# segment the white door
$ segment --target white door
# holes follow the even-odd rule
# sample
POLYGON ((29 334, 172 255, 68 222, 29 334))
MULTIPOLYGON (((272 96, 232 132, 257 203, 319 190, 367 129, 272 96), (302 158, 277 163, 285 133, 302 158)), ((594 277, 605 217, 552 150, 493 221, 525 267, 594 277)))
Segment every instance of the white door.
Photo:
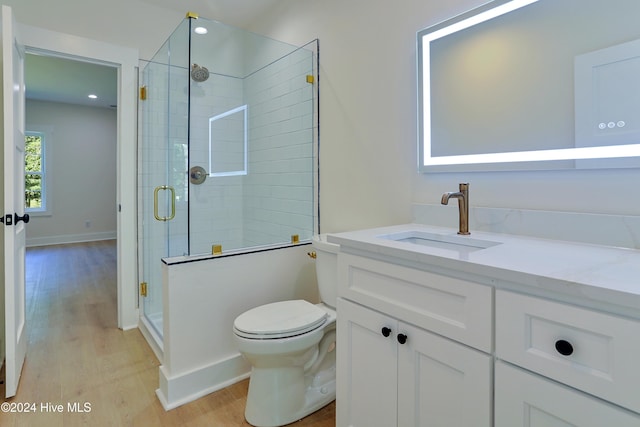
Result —
POLYGON ((4 254, 5 327, 6 397, 15 396, 26 352, 25 254, 25 225, 29 216, 24 214, 25 201, 24 196, 24 130, 25 92, 23 68, 24 64, 24 51, 15 34, 16 25, 10 7, 2 6, 1 14, 2 36, 3 81, 2 86, 3 90, 4 184, 4 210, 3 214, 4 254))

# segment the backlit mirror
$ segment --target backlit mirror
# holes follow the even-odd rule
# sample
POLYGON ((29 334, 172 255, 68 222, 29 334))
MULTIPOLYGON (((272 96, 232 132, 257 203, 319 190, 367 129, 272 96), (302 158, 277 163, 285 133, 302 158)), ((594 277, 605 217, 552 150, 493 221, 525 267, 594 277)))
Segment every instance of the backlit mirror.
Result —
POLYGON ((496 0, 418 33, 419 143, 419 168, 423 172, 452 171, 633 167, 640 167, 640 26, 637 21, 640 16, 640 1, 618 0, 496 0))

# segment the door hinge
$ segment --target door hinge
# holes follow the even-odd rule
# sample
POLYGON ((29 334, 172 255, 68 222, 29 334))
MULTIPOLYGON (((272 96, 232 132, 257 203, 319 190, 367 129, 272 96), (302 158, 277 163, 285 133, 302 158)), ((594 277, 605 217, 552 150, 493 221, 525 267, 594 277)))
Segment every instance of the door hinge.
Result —
POLYGON ((147 98, 147 87, 145 86, 141 86, 139 90, 139 99, 142 100, 146 100, 147 98))
POLYGON ((147 283, 145 282, 141 282, 140 285, 140 295, 144 297, 148 296, 147 295, 147 283))

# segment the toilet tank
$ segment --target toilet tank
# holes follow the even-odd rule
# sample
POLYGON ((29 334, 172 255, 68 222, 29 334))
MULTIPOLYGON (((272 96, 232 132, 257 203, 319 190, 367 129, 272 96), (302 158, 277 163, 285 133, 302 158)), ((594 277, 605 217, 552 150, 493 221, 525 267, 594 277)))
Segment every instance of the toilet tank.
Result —
POLYGON ((325 233, 319 235, 313 236, 312 245, 316 254, 316 273, 320 297, 323 303, 332 308, 336 308, 337 298, 337 256, 339 249, 339 245, 327 242, 325 233))

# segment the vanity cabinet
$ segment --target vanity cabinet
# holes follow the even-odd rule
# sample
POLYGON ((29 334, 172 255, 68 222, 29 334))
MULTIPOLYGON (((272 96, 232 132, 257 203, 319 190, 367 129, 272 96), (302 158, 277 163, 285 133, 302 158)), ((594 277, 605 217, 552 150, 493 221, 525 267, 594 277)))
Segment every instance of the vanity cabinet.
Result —
POLYGON ((517 292, 496 280, 485 277, 483 284, 450 276, 342 251, 338 256, 337 426, 519 427, 601 426, 640 427, 640 321, 574 305, 517 292))
POLYGON ((337 340, 337 425, 360 427, 420 426, 441 427, 490 427, 492 420, 492 356, 474 348, 492 349, 492 291, 490 287, 363 257, 340 253, 338 257, 339 286, 337 340))
POLYGON ((341 245, 338 256, 337 423, 339 427, 355 426, 568 427, 640 427, 640 251, 489 233, 476 233, 473 239, 461 240, 452 230, 413 224, 335 234, 329 240, 341 245), (438 246, 453 240, 469 244, 464 248, 438 246), (494 243, 486 246, 471 246, 480 242, 494 243))
POLYGON ((597 311, 503 290, 496 290, 496 358, 495 379, 495 427, 532 426, 557 426, 574 425, 587 427, 608 425, 640 427, 640 417, 632 412, 640 412, 640 369, 638 364, 640 360, 640 322, 597 311))

